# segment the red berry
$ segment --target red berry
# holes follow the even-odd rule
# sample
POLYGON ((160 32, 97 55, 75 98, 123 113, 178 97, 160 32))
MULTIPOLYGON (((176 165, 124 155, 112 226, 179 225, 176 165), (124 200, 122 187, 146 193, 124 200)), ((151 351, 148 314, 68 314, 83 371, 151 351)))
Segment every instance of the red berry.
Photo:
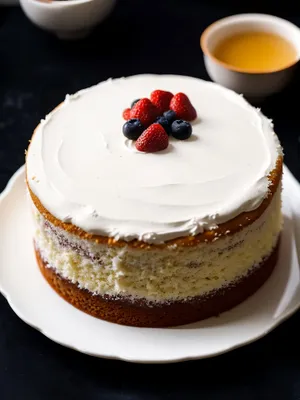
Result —
POLYGON ((143 126, 147 127, 152 124, 158 115, 158 111, 157 109, 148 98, 144 98, 140 100, 132 107, 132 108, 130 112, 130 118, 133 119, 139 119, 141 122, 143 126))
POLYGON ((125 120, 129 120, 130 118, 130 110, 131 112, 130 108, 128 108, 124 110, 122 115, 125 120))
POLYGON ((173 96, 171 92, 159 90, 156 90, 151 93, 150 98, 151 102, 156 106, 159 111, 159 114, 162 115, 165 111, 169 110, 170 102, 173 96))
POLYGON ((175 112, 178 119, 182 119, 187 121, 191 121, 195 119, 197 117, 197 113, 195 109, 192 105, 188 97, 183 93, 177 93, 172 99, 170 103, 170 109, 174 111, 175 112))
POLYGON ((142 152, 151 153, 163 150, 167 148, 169 142, 169 138, 163 127, 159 123, 154 123, 147 128, 138 139, 135 144, 137 150, 142 152))

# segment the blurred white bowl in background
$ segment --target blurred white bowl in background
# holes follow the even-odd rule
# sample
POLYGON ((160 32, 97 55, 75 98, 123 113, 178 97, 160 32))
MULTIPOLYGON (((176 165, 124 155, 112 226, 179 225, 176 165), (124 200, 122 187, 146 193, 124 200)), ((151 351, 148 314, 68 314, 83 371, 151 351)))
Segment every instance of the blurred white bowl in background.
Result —
POLYGON ((103 20, 112 10, 117 0, 30 0, 20 0, 20 4, 27 17, 36 25, 45 30, 52 32, 62 39, 72 39, 81 38, 87 36, 93 28, 103 20))

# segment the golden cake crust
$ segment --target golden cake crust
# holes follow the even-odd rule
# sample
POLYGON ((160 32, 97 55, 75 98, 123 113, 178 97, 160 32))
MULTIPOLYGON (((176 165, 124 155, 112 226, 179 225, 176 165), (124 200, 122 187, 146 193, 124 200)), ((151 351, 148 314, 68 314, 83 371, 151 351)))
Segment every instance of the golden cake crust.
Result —
POLYGON ((46 262, 42 258, 38 250, 36 250, 36 256, 39 267, 43 275, 52 288, 64 299, 78 309, 95 317, 111 322, 124 325, 140 327, 168 327, 186 324, 202 320, 219 314, 230 309, 239 304, 259 289, 270 276, 276 264, 278 255, 279 239, 277 244, 270 255, 258 266, 252 269, 247 276, 242 277, 236 282, 227 287, 219 289, 207 296, 199 296, 186 301, 177 301, 157 304, 153 303, 150 306, 143 300, 116 299, 109 296, 102 296, 93 294, 85 289, 81 289, 75 284, 63 278, 52 269, 48 267, 46 262))

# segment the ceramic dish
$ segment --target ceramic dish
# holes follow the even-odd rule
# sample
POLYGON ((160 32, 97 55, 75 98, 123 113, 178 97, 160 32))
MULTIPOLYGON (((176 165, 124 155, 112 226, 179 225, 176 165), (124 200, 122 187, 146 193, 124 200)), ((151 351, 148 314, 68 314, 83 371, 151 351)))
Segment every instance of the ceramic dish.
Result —
POLYGON ((287 85, 291 78, 300 58, 300 30, 297 26, 286 20, 275 16, 264 14, 237 14, 221 19, 213 23, 205 29, 200 38, 200 45, 203 52, 205 66, 209 76, 214 81, 226 87, 244 95, 248 98, 253 99, 260 99, 280 91, 287 85), (249 31, 264 31, 279 35, 291 42, 295 48, 297 55, 293 64, 289 65, 285 68, 271 72, 260 73, 252 72, 246 72, 233 67, 220 61, 214 57, 213 52, 217 44, 225 38, 237 33, 249 31))
POLYGON ((39 27, 57 35, 61 39, 75 39, 82 38, 88 35, 93 28, 107 17, 114 7, 116 0, 31 0, 20 0, 21 7, 26 15, 33 23, 39 27))
POLYGON ((286 167, 284 175, 283 207, 285 219, 285 225, 281 243, 279 261, 272 275, 265 285, 254 295, 242 304, 216 318, 211 318, 201 322, 174 328, 162 329, 136 328, 117 325, 96 319, 74 308, 59 297, 44 280, 35 262, 32 241, 32 221, 26 195, 24 166, 12 178, 0 199, 0 289, 11 307, 20 318, 53 341, 83 353, 99 357, 123 360, 140 363, 167 363, 215 356, 252 342, 265 335, 299 308, 300 304, 300 283, 298 257, 294 235, 294 222, 300 228, 300 214, 293 220, 293 210, 300 207, 300 187, 286 167), (289 203, 289 199, 293 199, 293 204, 289 203))

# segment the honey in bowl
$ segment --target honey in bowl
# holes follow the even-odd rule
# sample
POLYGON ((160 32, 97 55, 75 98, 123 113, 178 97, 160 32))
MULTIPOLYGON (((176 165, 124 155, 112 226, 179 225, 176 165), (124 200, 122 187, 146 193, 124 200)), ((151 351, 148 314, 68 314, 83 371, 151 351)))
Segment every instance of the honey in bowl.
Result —
POLYGON ((213 55, 220 61, 238 70, 251 73, 263 73, 275 71, 285 68, 295 63, 297 59, 297 53, 295 48, 289 41, 282 37, 273 33, 254 31, 248 31, 235 34, 226 38, 219 43, 214 50, 213 55))

